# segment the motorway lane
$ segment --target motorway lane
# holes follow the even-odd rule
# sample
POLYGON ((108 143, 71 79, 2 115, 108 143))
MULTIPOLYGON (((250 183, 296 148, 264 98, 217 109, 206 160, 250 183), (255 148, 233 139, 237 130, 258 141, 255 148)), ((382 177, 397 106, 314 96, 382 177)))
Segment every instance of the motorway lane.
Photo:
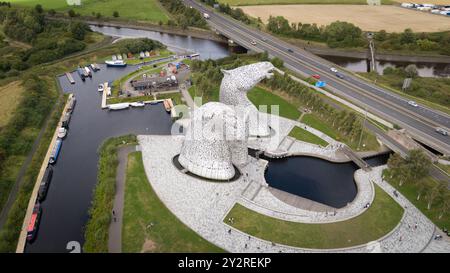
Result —
POLYGON ((289 69, 308 75, 320 73, 322 77, 332 88, 338 94, 352 101, 358 101, 360 105, 368 110, 389 120, 396 120, 398 125, 406 128, 413 133, 417 139, 426 143, 435 148, 439 148, 447 153, 450 151, 450 142, 449 138, 436 133, 434 126, 450 127, 450 119, 444 114, 421 107, 413 110, 425 109, 429 112, 419 114, 411 110, 405 99, 399 98, 389 92, 367 83, 346 73, 341 73, 346 75, 346 81, 339 81, 329 70, 330 64, 326 61, 317 61, 318 57, 309 57, 310 53, 300 54, 296 52, 288 52, 286 48, 296 48, 267 34, 255 30, 251 30, 247 27, 233 20, 218 15, 200 6, 196 3, 190 0, 185 0, 188 4, 210 14, 209 22, 219 30, 226 33, 238 43, 250 49, 256 49, 260 51, 267 51, 273 56, 277 56, 284 60, 289 69), (250 40, 260 40, 256 47, 250 44, 250 40), (370 94, 376 92, 386 95, 380 98, 370 94), (405 104, 407 109, 401 109, 400 104, 405 104), (362 87, 364 90, 357 90, 362 87), (406 114, 399 111, 400 110, 407 113, 406 114), (369 92, 365 91, 370 88, 369 92))

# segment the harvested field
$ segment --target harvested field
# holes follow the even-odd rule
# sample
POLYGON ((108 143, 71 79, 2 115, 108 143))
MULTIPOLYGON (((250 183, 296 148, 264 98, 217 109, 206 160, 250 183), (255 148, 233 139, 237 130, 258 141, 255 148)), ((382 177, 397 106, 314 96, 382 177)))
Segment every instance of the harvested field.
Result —
POLYGON ((450 30, 450 18, 443 16, 426 13, 394 6, 378 6, 356 5, 260 5, 258 6, 245 6, 241 7, 246 13, 254 17, 259 17, 266 22, 270 15, 275 16, 283 16, 291 22, 311 23, 315 23, 319 25, 326 25, 336 21, 346 21, 354 24, 367 31, 378 31, 383 29, 389 32, 402 32, 404 29, 409 28, 416 32, 429 32, 446 31, 450 30))

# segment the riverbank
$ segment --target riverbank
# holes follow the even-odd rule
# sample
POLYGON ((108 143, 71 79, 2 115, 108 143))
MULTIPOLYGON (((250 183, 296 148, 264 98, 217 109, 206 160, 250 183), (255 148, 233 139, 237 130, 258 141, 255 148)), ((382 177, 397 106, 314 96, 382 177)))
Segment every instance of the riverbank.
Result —
MULTIPOLYGON (((176 35, 193 37, 196 38, 210 40, 222 43, 227 43, 227 39, 222 36, 218 35, 213 31, 190 27, 186 29, 179 28, 179 27, 163 25, 155 24, 148 22, 135 21, 113 20, 97 20, 93 18, 89 17, 80 17, 84 22, 90 25, 94 25, 99 27, 103 27, 128 28, 138 30, 144 30, 153 31, 176 35)), ((47 16, 46 18, 50 20, 58 20, 71 21, 73 18, 68 18, 64 16, 47 16)))

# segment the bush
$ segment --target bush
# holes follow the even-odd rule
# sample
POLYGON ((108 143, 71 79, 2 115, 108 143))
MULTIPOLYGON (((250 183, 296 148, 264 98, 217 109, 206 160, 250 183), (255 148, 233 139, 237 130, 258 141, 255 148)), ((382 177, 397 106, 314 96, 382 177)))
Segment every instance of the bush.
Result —
POLYGON ((119 12, 118 11, 114 11, 113 13, 113 17, 118 18, 119 16, 119 12))

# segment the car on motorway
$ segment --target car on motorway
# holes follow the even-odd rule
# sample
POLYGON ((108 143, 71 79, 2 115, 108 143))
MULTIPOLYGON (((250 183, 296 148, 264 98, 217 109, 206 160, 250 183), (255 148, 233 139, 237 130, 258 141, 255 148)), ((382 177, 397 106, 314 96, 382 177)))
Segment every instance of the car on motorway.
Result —
POLYGON ((320 79, 320 75, 316 74, 313 74, 312 77, 316 79, 320 79))
POLYGON ((288 48, 287 51, 291 53, 295 52, 291 49, 289 48, 288 48))
POLYGON ((257 44, 255 40, 252 40, 251 43, 252 45, 256 45, 257 44))
POLYGON ((418 107, 418 104, 414 101, 410 100, 412 101, 408 101, 408 104, 414 107, 418 107))
POLYGON ((338 71, 336 68, 332 67, 331 66, 330 71, 334 72, 332 73, 337 73, 338 71))
POLYGON ((436 128, 436 132, 437 132, 445 136, 448 136, 449 132, 444 129, 440 127, 438 127, 436 128))
POLYGON ((267 41, 267 38, 263 37, 262 39, 263 41, 267 41))
POLYGON ((338 72, 337 71, 335 75, 339 78, 342 79, 346 78, 344 76, 344 75, 338 72))

